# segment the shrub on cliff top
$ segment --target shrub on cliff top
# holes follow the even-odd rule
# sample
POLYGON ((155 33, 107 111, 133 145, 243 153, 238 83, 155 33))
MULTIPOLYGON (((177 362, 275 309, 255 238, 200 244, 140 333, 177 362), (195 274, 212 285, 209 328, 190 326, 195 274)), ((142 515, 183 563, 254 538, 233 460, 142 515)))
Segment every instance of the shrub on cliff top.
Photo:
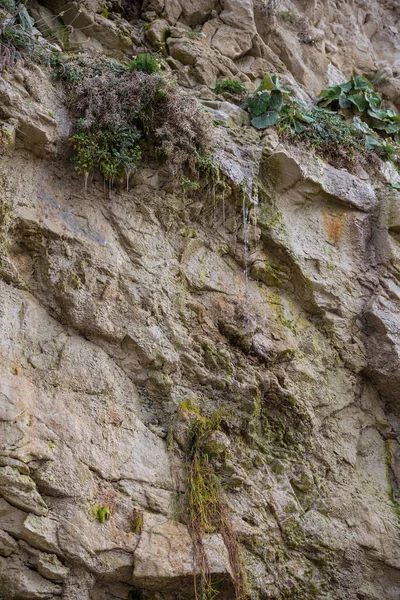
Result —
POLYGON ((161 73, 147 73, 136 69, 129 73, 128 67, 109 61, 100 61, 60 55, 52 59, 55 75, 68 83, 78 119, 78 133, 72 138, 77 154, 75 164, 77 169, 86 174, 94 168, 98 168, 108 180, 121 179, 135 168, 142 153, 154 157, 159 161, 167 161, 174 176, 178 179, 184 171, 194 172, 200 156, 207 154, 212 140, 212 125, 210 120, 194 99, 184 95, 178 90, 174 81, 161 73), (124 131, 123 138, 127 144, 122 149, 119 134, 124 131))
POLYGON ((34 20, 30 17, 26 8, 23 3, 17 3, 12 0, 0 0, 0 72, 14 65, 14 63, 25 55, 31 55, 35 52, 36 45, 32 35, 32 28, 34 20))

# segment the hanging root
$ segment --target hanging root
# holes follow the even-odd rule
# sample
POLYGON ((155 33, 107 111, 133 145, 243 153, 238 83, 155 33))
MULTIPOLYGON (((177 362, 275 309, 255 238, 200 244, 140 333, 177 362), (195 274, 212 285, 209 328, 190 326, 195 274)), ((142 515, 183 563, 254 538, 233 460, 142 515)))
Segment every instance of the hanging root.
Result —
POLYGON ((214 416, 208 419, 199 414, 191 427, 191 447, 186 465, 186 488, 187 492, 186 507, 189 530, 193 541, 195 565, 194 590, 196 600, 211 600, 220 594, 213 585, 204 544, 204 538, 211 533, 221 533, 228 552, 234 583, 236 600, 247 600, 247 589, 241 549, 230 519, 229 508, 224 498, 220 480, 216 473, 207 453, 202 448, 202 441, 206 433, 219 428, 220 415, 214 416))

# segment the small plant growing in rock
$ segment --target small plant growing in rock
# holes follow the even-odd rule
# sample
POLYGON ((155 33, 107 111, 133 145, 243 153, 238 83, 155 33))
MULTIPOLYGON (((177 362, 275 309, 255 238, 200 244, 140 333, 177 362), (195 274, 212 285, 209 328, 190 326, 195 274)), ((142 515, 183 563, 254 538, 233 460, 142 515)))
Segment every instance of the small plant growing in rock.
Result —
POLYGON ((134 510, 136 511, 133 511, 132 526, 132 530, 134 534, 139 535, 142 533, 143 529, 143 511, 138 510, 134 510))
POLYGON ((207 557, 203 544, 203 540, 206 535, 217 531, 222 535, 227 549, 232 570, 236 595, 236 600, 245 600, 247 596, 247 587, 240 547, 229 518, 229 509, 223 497, 222 483, 213 466, 207 443, 207 439, 210 433, 220 430, 223 414, 218 410, 209 418, 204 417, 190 401, 180 406, 182 411, 188 410, 193 418, 189 433, 190 443, 186 466, 186 509, 189 529, 193 541, 198 572, 195 578, 199 578, 199 593, 195 582, 195 599, 212 600, 218 592, 214 587, 208 570, 207 557))
POLYGON ((98 168, 104 177, 111 185, 116 180, 129 179, 129 175, 135 170, 141 159, 141 152, 138 142, 141 136, 135 128, 119 126, 121 127, 99 129, 95 131, 85 131, 82 127, 78 127, 78 133, 71 138, 77 154, 73 159, 77 172, 85 174, 86 181, 91 170, 98 168))
POLYGON ((384 133, 391 137, 398 143, 400 143, 400 118, 393 109, 385 110, 382 107, 382 98, 380 94, 374 91, 371 83, 367 78, 355 76, 349 82, 334 86, 322 91, 317 101, 322 108, 329 108, 335 111, 345 111, 345 114, 359 114, 371 129, 377 131, 381 134, 384 133))
POLYGON ((287 11, 282 11, 278 13, 279 18, 285 22, 287 22, 293 24, 297 22, 298 21, 298 17, 294 12, 286 10, 287 11))
POLYGON ((241 95, 247 91, 246 87, 240 80, 233 79, 229 80, 221 80, 216 82, 214 89, 214 91, 218 94, 230 93, 236 95, 241 95))
POLYGON ((111 514, 111 511, 109 506, 100 504, 98 502, 93 508, 93 514, 97 519, 100 523, 103 523, 110 518, 111 514))
POLYGON ((128 63, 128 71, 132 71, 136 70, 147 74, 151 74, 156 73, 160 71, 161 65, 158 57, 150 54, 139 54, 138 56, 134 57, 134 59, 128 63))

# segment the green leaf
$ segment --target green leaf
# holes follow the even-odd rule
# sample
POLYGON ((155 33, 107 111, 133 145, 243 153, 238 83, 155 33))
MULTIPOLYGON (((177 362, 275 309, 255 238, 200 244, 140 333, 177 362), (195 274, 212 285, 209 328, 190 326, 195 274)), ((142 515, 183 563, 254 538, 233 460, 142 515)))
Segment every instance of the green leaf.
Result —
POLYGON ((248 108, 252 116, 258 116, 266 112, 269 106, 270 102, 270 95, 266 92, 255 96, 249 99, 248 104, 248 108))
POLYGON ((365 98, 369 104, 370 108, 380 108, 382 101, 381 95, 375 92, 365 92, 365 98))
POLYGON ((268 111, 260 116, 254 117, 251 122, 253 126, 257 129, 264 129, 270 126, 274 125, 279 121, 280 117, 279 113, 275 111, 268 111))
POLYGON ((272 88, 280 91, 284 94, 290 94, 291 90, 287 89, 284 88, 281 83, 280 79, 277 75, 273 75, 271 78, 272 84, 273 82, 274 88, 272 88))
POLYGON ((364 133, 371 131, 369 126, 359 118, 358 117, 354 117, 353 121, 353 125, 355 129, 364 133))
POLYGON ((364 91, 368 90, 372 90, 372 86, 371 82, 367 79, 363 77, 355 76, 353 80, 354 89, 357 90, 364 91))
POLYGON ((348 96, 348 100, 356 106, 360 112, 362 112, 366 110, 367 106, 367 102, 364 96, 362 95, 357 94, 353 94, 348 96))
POLYGON ((342 92, 342 90, 340 86, 334 86, 332 87, 322 91, 318 99, 317 100, 318 103, 322 100, 326 99, 330 102, 339 98, 339 97, 342 92))
POLYGON ((386 133, 391 134, 389 135, 396 133, 400 131, 400 123, 393 122, 388 124, 387 124, 385 128, 386 133))
POLYGON ((400 133, 395 133, 393 137, 394 141, 399 144, 400 144, 400 133))
POLYGON ((365 145, 368 150, 374 150, 380 147, 381 145, 381 143, 375 138, 371 136, 367 135, 366 137, 366 141, 365 145))
POLYGON ((306 128, 299 120, 295 118, 293 121, 294 129, 297 134, 302 133, 306 128))
POLYGON ((339 96, 339 104, 340 108, 345 109, 351 108, 352 104, 344 92, 341 92, 339 96))
POLYGON ((312 116, 306 113, 303 113, 299 111, 295 111, 295 116, 297 119, 307 123, 313 123, 315 120, 312 116))
POLYGON ((281 91, 279 90, 273 90, 271 93, 269 108, 270 111, 278 111, 281 109, 283 102, 283 95, 281 91))
POLYGON ((388 115, 387 111, 378 108, 374 108, 372 109, 368 109, 367 113, 374 119, 381 121, 387 121, 388 119, 388 115))
POLYGON ((270 74, 266 74, 263 79, 261 83, 255 91, 256 93, 262 91, 266 90, 271 91, 275 89, 275 85, 271 78, 270 74))
POLYGON ((342 91, 347 93, 352 90, 353 86, 353 82, 352 81, 348 81, 348 82, 341 84, 340 84, 339 88, 340 87, 342 91))

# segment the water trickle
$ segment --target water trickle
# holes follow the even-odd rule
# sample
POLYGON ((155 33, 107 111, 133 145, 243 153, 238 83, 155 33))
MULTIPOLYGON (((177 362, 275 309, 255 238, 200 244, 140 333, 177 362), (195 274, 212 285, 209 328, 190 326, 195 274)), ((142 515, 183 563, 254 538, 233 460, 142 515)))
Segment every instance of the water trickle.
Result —
POLYGON ((245 284, 245 294, 247 298, 248 292, 248 255, 249 251, 248 230, 248 219, 249 211, 246 206, 246 195, 243 190, 242 210, 243 228, 244 252, 244 262, 245 284))

